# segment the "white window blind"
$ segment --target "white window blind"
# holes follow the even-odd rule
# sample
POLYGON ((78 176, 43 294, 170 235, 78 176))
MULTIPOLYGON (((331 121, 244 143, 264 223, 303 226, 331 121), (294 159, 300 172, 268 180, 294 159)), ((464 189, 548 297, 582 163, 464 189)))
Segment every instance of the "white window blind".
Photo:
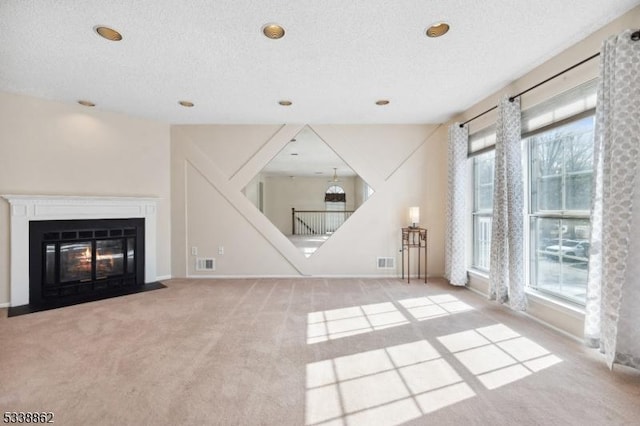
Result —
POLYGON ((495 123, 489 126, 470 135, 469 138, 469 145, 468 149, 469 155, 473 154, 478 153, 486 149, 494 146, 496 142, 496 132, 495 123))
POLYGON ((525 134, 592 109, 596 106, 598 78, 589 81, 564 92, 546 101, 527 109, 522 112, 522 133, 525 134))
MULTIPOLYGON (((526 135, 539 129, 594 109, 596 105, 598 78, 589 81, 564 92, 523 111, 522 116, 522 134, 526 135)), ((470 135, 468 151, 470 156, 489 150, 495 145, 496 138, 495 123, 470 135)))

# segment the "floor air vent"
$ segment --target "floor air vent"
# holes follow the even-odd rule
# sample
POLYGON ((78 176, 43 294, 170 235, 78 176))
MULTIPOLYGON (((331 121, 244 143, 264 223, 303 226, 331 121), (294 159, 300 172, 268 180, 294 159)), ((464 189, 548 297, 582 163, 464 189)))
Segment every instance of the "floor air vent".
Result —
POLYGON ((214 271, 216 266, 215 259, 216 258, 197 258, 196 261, 196 271, 214 271))
POLYGON ((391 257, 378 257, 377 260, 377 265, 378 269, 395 269, 395 258, 391 257))

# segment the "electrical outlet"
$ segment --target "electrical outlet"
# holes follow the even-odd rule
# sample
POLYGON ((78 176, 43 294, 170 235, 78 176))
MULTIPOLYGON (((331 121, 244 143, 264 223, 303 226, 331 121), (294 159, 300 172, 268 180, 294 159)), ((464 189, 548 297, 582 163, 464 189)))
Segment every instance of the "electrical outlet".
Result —
POLYGON ((218 254, 220 255, 224 255, 224 246, 219 246, 218 249, 218 254))
POLYGON ((198 248, 196 246, 192 246, 194 247, 191 247, 191 255, 193 256, 197 256, 198 254, 198 248))

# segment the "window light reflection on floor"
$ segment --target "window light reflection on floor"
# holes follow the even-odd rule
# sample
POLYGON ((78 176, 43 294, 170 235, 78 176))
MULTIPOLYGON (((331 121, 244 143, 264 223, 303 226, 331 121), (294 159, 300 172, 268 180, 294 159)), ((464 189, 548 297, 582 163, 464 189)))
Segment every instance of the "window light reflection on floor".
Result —
POLYGON ((455 313, 473 310, 473 308, 458 299, 455 296, 448 294, 406 299, 398 301, 416 320, 421 321, 448 315, 455 313))
POLYGON ((483 387, 489 391, 525 378, 563 361, 543 347, 502 324, 496 324, 442 336, 437 338, 443 349, 438 351, 427 339, 306 364, 305 426, 351 425, 367 425, 394 426, 419 418, 446 407, 476 396, 473 385, 477 391, 483 387), (459 372, 466 369, 470 374, 465 382, 459 372), (470 381, 480 382, 481 386, 470 381))
POLYGON ((390 302, 366 305, 323 311, 309 313, 307 320, 307 343, 311 344, 370 332, 409 323, 405 316, 390 302))
POLYGON ((473 310, 473 308, 452 295, 444 294, 432 296, 406 299, 397 301, 398 306, 390 302, 349 307, 331 310, 312 312, 308 314, 307 323, 307 345, 365 333, 377 330, 409 324, 409 320, 397 307, 401 307, 417 321, 423 321, 462 312, 473 310))
POLYGON ((306 425, 366 425, 377 424, 387 426, 400 424, 476 395, 457 373, 426 340, 414 342, 308 364, 306 388, 306 425))
POLYGON ((438 340, 487 388, 494 389, 513 382, 560 362, 562 360, 528 338, 524 337, 502 324, 497 324, 491 326, 474 329, 439 337, 438 340))

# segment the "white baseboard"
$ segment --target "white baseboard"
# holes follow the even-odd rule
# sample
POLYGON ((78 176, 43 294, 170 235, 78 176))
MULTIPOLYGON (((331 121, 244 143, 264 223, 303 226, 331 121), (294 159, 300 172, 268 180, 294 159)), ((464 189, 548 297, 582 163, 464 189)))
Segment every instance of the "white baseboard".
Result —
POLYGON ((482 297, 487 298, 487 294, 475 288, 470 286, 467 284, 465 287, 465 288, 482 297))
MULTIPOLYGON (((584 313, 577 309, 565 303, 534 293, 527 291, 527 299, 528 307, 527 311, 521 312, 525 316, 576 341, 582 341, 580 337, 570 331, 571 330, 577 328, 570 325, 584 320, 584 313), (567 328, 561 326, 566 324, 567 328)), ((470 280, 466 288, 486 299, 488 296, 489 283, 487 275, 469 271, 470 280)))
POLYGON ((302 275, 193 275, 189 274, 184 278, 191 279, 248 279, 271 278, 302 278, 307 277, 302 275))
MULTIPOLYGON (((580 338, 571 333, 556 326, 546 321, 528 313, 525 311, 519 312, 519 313, 534 321, 551 329, 575 341, 582 342, 580 338)), ((466 286, 467 289, 486 299, 487 299, 487 294, 477 289, 472 287, 466 286)))
POLYGON ((172 276, 170 275, 165 275, 161 276, 157 276, 156 278, 156 281, 168 280, 172 279, 172 276))
MULTIPOLYGON (((396 279, 400 280, 403 278, 399 275, 395 274, 334 274, 323 274, 321 275, 317 275, 311 276, 317 278, 334 278, 338 279, 343 278, 350 278, 354 279, 361 278, 365 279, 374 278, 379 278, 396 279)), ((418 279, 417 275, 415 276, 411 275, 411 279, 418 279)), ((424 279, 423 275, 420 279, 424 279)), ((407 278, 405 275, 405 281, 407 278)))
MULTIPOLYGON (((184 278, 193 279, 244 279, 251 278, 249 279, 270 278, 383 278, 402 279, 401 275, 391 274, 393 275, 373 274, 360 274, 326 275, 321 275, 188 275, 184 278)), ((416 276, 412 275, 410 279, 418 279, 417 275, 416 276)), ((428 276, 428 279, 437 278, 439 277, 428 276)), ((424 276, 420 276, 419 280, 424 280, 424 276)), ((407 279, 405 275, 405 280, 407 279)))
MULTIPOLYGON (((403 279, 401 275, 397 274, 354 274, 330 275, 326 275, 316 275, 313 277, 328 278, 394 278, 402 280, 403 279)), ((412 279, 419 280, 424 280, 424 275, 418 276, 417 274, 413 274, 409 277, 412 279)), ((428 274, 427 279, 433 278, 440 278, 428 274)), ((407 276, 405 275, 404 279, 406 280, 407 276)))
POLYGON ((0 309, 2 308, 6 308, 10 307, 10 302, 2 302, 4 303, 0 303, 0 309))
POLYGON ((524 314, 523 315, 549 328, 559 333, 580 343, 584 343, 584 340, 573 334, 539 318, 528 313, 525 311, 520 313, 524 314))

